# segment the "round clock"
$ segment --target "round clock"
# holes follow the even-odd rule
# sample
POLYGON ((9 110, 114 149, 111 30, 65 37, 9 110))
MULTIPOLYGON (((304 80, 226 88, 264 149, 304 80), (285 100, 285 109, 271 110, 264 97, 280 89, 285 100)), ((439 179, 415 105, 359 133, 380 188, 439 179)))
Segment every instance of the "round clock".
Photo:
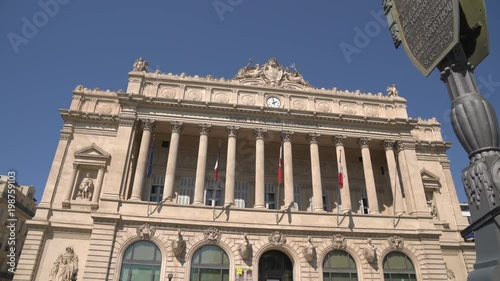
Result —
POLYGON ((280 106, 280 100, 276 97, 272 96, 267 99, 267 106, 274 108, 279 108, 280 106))

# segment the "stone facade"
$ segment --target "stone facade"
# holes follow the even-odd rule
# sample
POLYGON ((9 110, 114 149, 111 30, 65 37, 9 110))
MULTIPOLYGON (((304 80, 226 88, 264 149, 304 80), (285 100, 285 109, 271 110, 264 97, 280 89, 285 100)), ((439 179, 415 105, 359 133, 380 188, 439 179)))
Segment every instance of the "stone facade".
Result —
POLYGON ((29 225, 30 254, 23 252, 14 280, 119 280, 125 251, 137 241, 150 241, 158 247, 161 254, 160 280, 190 280, 194 252, 206 245, 217 245, 228 255, 229 280, 237 280, 242 271, 253 271, 250 280, 260 280, 259 261, 267 251, 278 250, 291 259, 293 280, 320 280, 323 275, 323 260, 334 250, 348 253, 354 261, 358 280, 384 280, 384 257, 393 252, 403 253, 412 261, 417 280, 465 280, 474 262, 474 243, 465 243, 458 232, 468 225, 461 213, 446 151, 451 144, 442 140, 439 123, 435 119, 425 120, 408 118, 405 99, 400 97, 395 85, 388 87, 388 94, 313 88, 294 67, 284 68, 273 58, 263 65, 244 66, 233 79, 168 74, 147 71, 147 62, 139 58, 130 74, 126 91, 92 90, 79 85, 74 91, 70 108, 60 111, 64 124, 54 160, 36 217, 29 225), (283 184, 278 184, 278 167, 283 167, 283 184), (339 190, 338 170, 342 170, 343 187, 339 190), (220 181, 214 183, 216 169, 220 181), (63 271, 67 273, 66 277, 56 277, 63 271), (63 268, 57 261, 66 261, 63 268))
POLYGON ((12 271, 16 269, 18 259, 24 247, 28 253, 30 240, 26 240, 28 229, 26 222, 34 217, 36 209, 34 199, 35 190, 33 186, 23 185, 19 185, 16 180, 15 172, 9 172, 9 175, 0 175, 0 225, 2 226, 0 229, 0 281, 11 281, 14 275, 12 271))

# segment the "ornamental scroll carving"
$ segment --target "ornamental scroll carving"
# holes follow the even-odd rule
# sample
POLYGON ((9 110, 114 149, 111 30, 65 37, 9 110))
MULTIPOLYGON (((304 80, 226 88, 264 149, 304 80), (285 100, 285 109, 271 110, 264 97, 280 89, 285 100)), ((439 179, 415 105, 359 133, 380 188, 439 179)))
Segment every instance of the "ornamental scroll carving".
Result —
POLYGON ((269 237, 269 242, 274 245, 282 245, 286 243, 286 239, 285 235, 281 232, 277 230, 273 232, 272 232, 269 237))
POLYGON ((77 281, 78 265, 78 256, 74 253, 74 249, 71 247, 67 247, 65 253, 59 255, 52 268, 49 275, 49 281, 77 281))

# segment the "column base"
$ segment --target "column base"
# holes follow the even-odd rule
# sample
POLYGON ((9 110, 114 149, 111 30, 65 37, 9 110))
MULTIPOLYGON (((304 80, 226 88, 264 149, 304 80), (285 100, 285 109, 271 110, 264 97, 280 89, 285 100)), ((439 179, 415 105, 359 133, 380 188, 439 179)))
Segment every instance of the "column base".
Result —
POLYGON ((193 202, 192 205, 197 206, 201 206, 206 205, 202 202, 193 202))
POLYGON ((326 213, 326 211, 325 210, 321 208, 322 209, 314 209, 314 212, 319 213, 326 213))
POLYGON ((266 209, 264 205, 254 205, 254 207, 252 208, 259 209, 266 209))
POLYGON ((369 214, 380 214, 380 211, 378 210, 373 210, 375 211, 370 211, 369 214))
POLYGON ((135 197, 133 196, 128 200, 135 201, 141 201, 143 200, 139 197, 135 197))

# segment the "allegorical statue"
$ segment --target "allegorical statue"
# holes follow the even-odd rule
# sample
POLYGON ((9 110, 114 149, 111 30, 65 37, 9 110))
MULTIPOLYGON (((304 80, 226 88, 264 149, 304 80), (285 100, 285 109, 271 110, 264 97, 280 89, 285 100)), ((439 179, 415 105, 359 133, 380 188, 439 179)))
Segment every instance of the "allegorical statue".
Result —
POLYGON ((387 94, 388 97, 398 97, 399 95, 398 96, 398 91, 395 84, 391 84, 393 85, 388 86, 386 90, 388 91, 387 94))
POLYGON ((49 277, 49 281, 76 281, 76 278, 78 270, 78 256, 74 252, 73 247, 67 247, 64 254, 59 255, 51 270, 49 277))
POLYGON ((133 66, 133 70, 136 71, 147 71, 148 66, 149 66, 148 62, 141 57, 140 58, 136 60, 133 66))
POLYGON ((79 190, 78 193, 77 198, 82 199, 86 199, 91 200, 92 198, 94 187, 93 180, 90 176, 90 173, 87 173, 85 177, 82 180, 79 186, 79 190))

